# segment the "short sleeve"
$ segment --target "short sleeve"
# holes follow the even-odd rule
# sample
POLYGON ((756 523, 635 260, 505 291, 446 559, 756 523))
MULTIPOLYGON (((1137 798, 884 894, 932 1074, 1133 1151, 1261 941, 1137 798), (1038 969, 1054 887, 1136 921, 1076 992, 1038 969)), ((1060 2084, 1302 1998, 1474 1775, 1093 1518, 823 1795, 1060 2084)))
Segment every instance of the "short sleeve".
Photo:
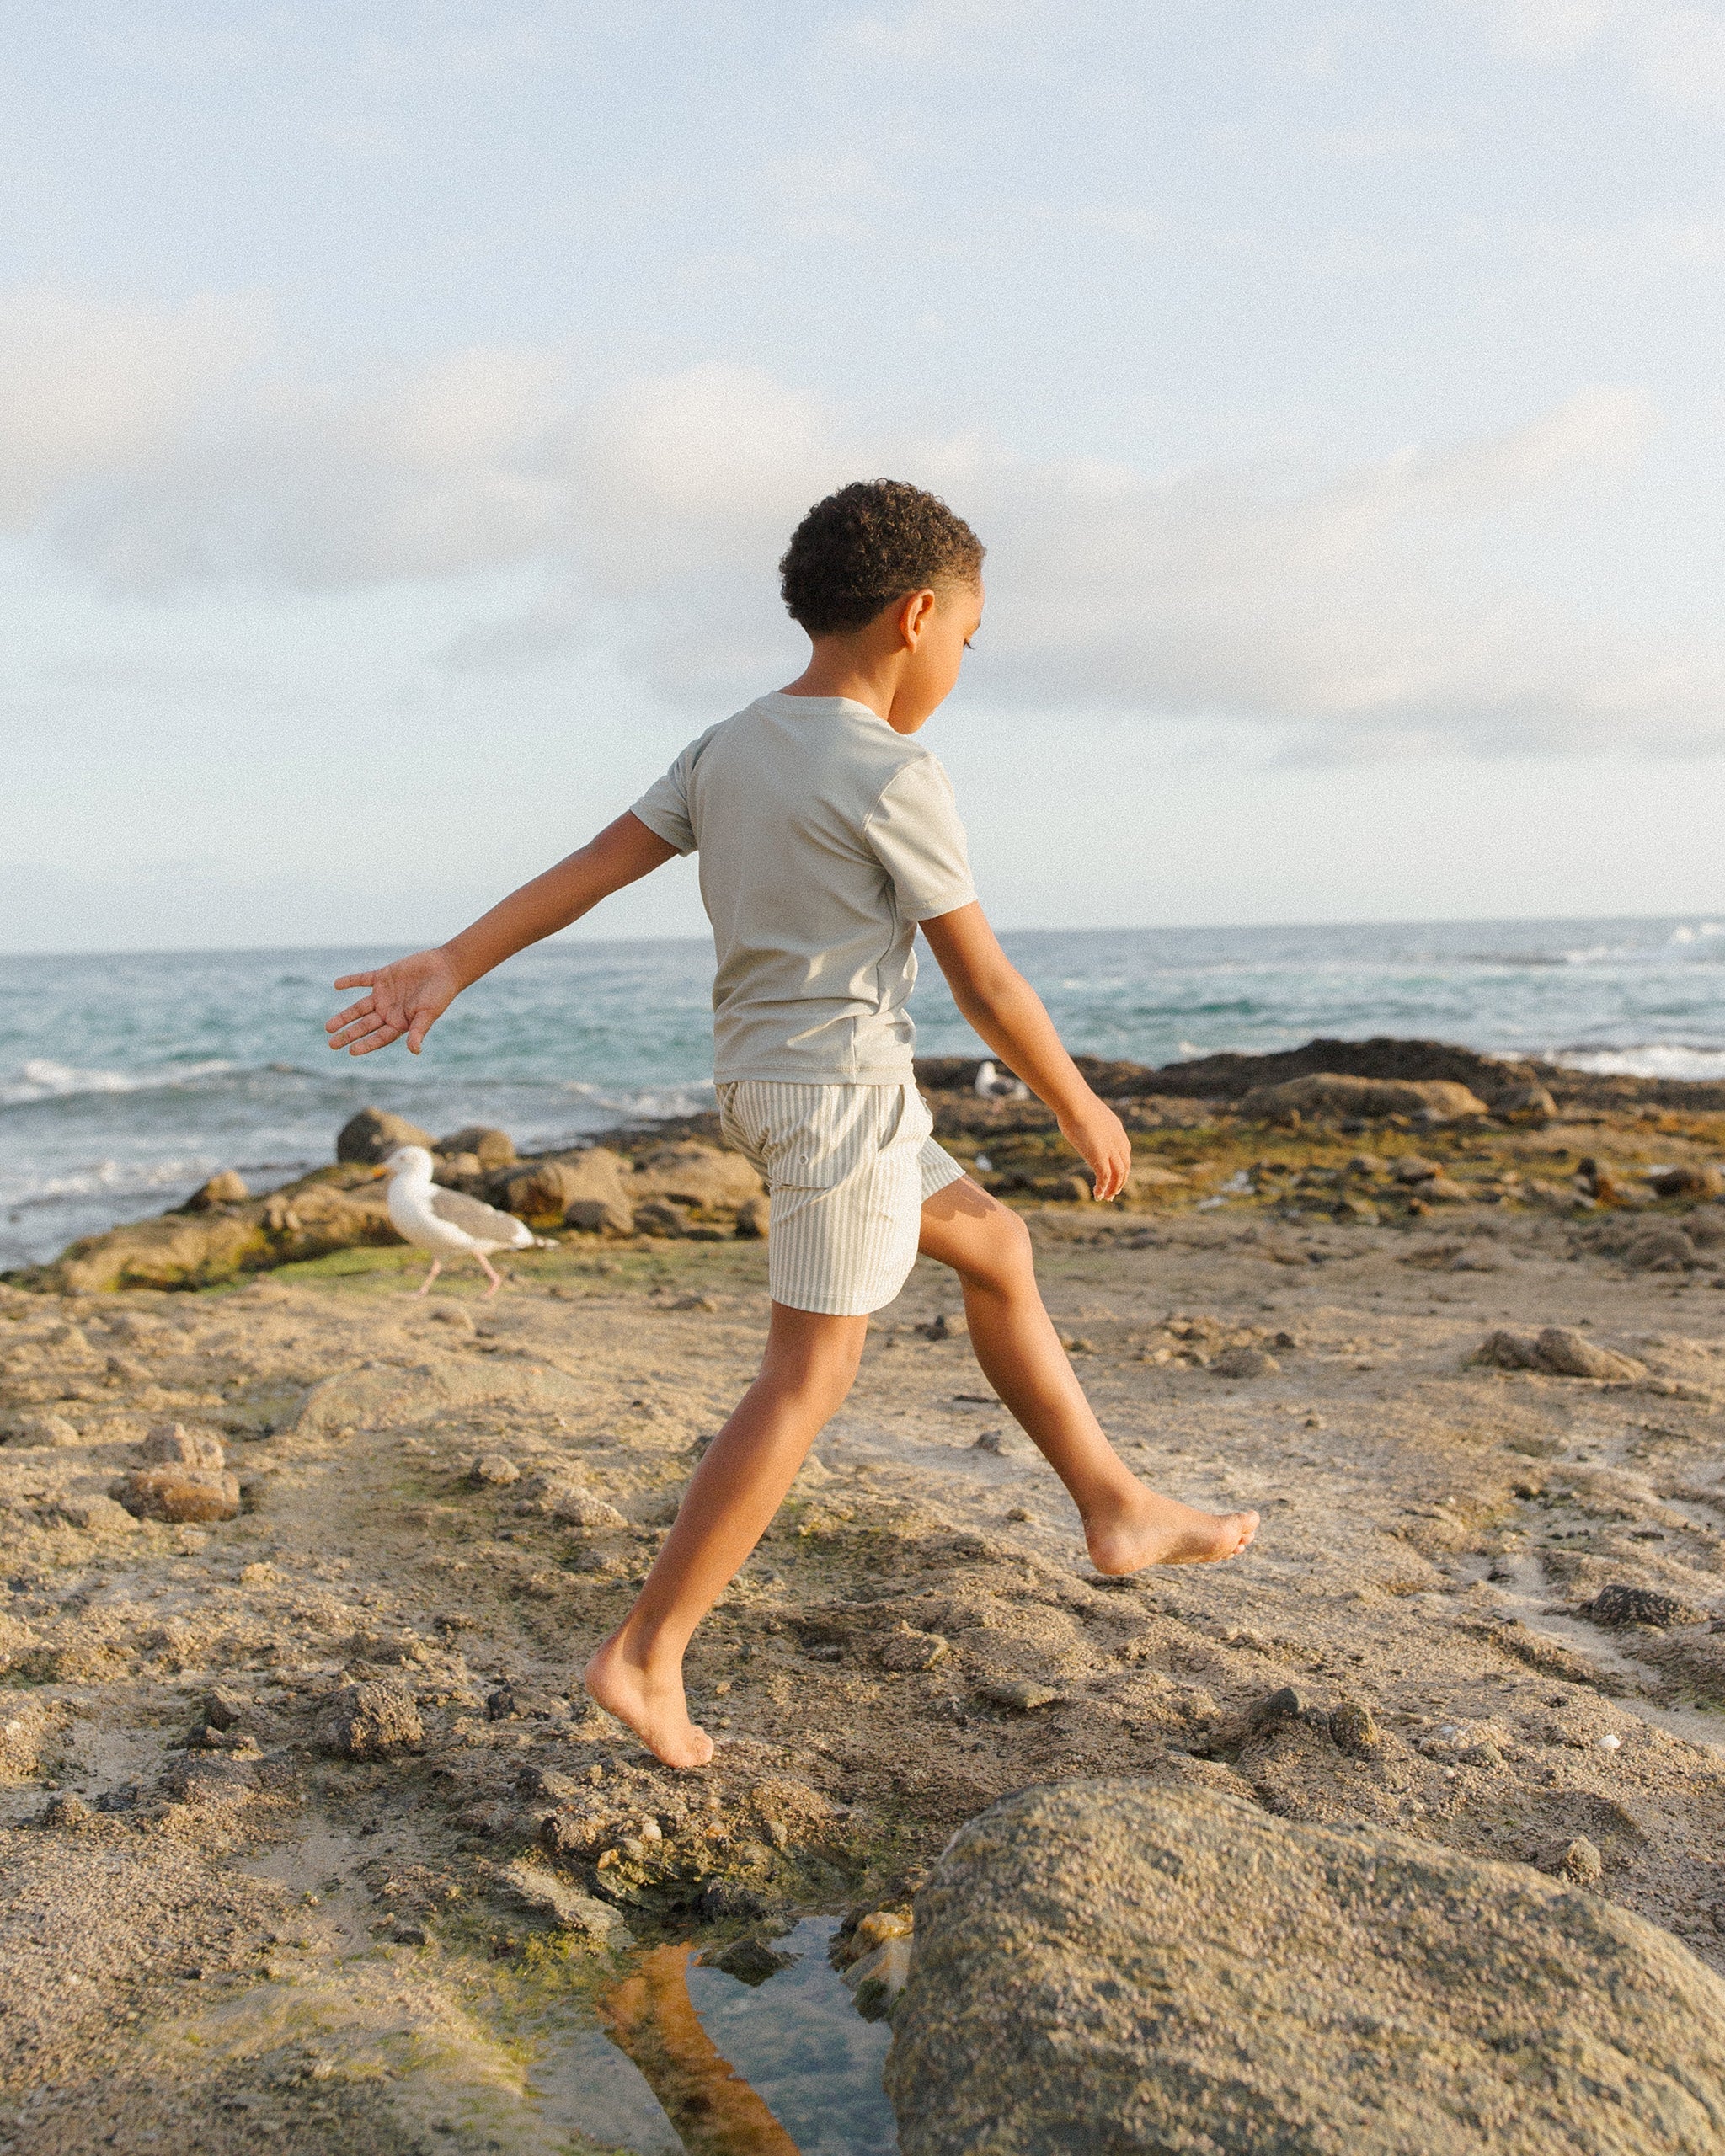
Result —
POLYGON ((666 772, 633 806, 630 813, 682 856, 697 851, 697 841, 692 820, 691 785, 694 767, 713 729, 710 729, 681 753, 666 772))
POLYGON ((966 837, 949 778, 937 758, 927 755, 907 765, 885 787, 865 825, 865 840, 891 881, 901 918, 920 921, 936 918, 976 900, 969 869, 966 837))

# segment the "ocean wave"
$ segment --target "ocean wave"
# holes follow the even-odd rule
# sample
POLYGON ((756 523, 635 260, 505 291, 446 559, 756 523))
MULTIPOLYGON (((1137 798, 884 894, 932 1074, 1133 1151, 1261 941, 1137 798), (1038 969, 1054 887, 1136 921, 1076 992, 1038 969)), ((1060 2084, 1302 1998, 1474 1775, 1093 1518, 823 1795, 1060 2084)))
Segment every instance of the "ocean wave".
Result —
POLYGON ((147 1162, 119 1162, 110 1158, 80 1169, 32 1178, 8 1179, 0 1185, 0 1203, 11 1209, 60 1204, 99 1196, 120 1198, 150 1194, 172 1187, 199 1182, 216 1171, 220 1164, 211 1156, 202 1155, 147 1162))
POLYGON ((0 1106, 25 1105, 45 1100, 154 1091, 231 1072, 234 1067, 230 1061, 217 1059, 179 1065, 142 1074, 75 1068, 45 1058, 26 1060, 12 1080, 0 1085, 0 1106))
POLYGON ((1613 1048, 1572 1048, 1551 1052, 1549 1059, 1561 1065, 1593 1074, 1717 1082, 1725 1080, 1725 1049, 1685 1043, 1653 1043, 1613 1048))
POLYGON ((607 1087, 577 1081, 564 1081, 558 1090, 594 1108, 625 1116, 638 1116, 649 1122, 679 1118, 711 1112, 717 1103, 716 1088, 711 1081, 693 1081, 662 1087, 624 1088, 607 1087))

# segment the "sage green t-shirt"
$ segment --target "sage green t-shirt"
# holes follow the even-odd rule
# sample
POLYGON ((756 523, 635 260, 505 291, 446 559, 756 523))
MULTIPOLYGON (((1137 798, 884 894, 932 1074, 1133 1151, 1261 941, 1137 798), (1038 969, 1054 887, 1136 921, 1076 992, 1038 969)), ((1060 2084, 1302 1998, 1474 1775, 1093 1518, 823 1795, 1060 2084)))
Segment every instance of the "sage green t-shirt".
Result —
POLYGON ((937 758, 859 702, 772 693, 700 735, 635 805, 632 813, 681 853, 699 851, 701 894, 715 935, 715 1080, 896 1083, 910 1075, 916 1033, 905 1007, 916 974, 915 926, 974 901, 964 835, 948 778, 937 758))

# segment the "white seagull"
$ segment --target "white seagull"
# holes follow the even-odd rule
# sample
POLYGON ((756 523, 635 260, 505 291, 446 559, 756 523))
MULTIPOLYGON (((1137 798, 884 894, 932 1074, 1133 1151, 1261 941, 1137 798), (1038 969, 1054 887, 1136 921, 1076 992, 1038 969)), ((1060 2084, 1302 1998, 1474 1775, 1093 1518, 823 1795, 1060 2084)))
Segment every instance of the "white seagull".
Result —
POLYGON ((1028 1097, 1028 1088, 1022 1081, 1008 1074, 998 1072, 992 1060, 984 1060, 980 1065, 974 1081, 975 1092, 981 1097, 1022 1100, 1028 1097))
POLYGON ((489 1260, 494 1250, 552 1246, 545 1239, 536 1237, 521 1220, 468 1195, 433 1184, 433 1155, 422 1145, 406 1145, 395 1150, 374 1172, 389 1177, 387 1206, 392 1224, 407 1241, 432 1254, 432 1267, 415 1294, 424 1296, 440 1273, 444 1257, 470 1254, 478 1259, 491 1283, 483 1299, 489 1300, 498 1293, 503 1280, 489 1260))

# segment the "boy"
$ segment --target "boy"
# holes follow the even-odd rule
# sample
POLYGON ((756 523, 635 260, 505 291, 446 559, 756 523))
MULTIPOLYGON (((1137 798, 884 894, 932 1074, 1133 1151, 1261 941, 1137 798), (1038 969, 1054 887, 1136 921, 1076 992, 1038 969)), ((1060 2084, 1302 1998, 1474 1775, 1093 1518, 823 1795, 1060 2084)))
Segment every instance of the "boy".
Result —
POLYGON ((708 730, 634 806, 580 851, 519 890, 445 946, 335 983, 370 992, 327 1024, 334 1048, 368 1054, 405 1035, 411 1052, 463 986, 680 853, 699 850, 702 896, 716 938, 715 1077, 725 1133, 764 1172, 770 1193, 768 1338, 759 1375, 703 1457, 632 1612, 586 1665, 588 1692, 674 1768, 704 1765, 714 1748, 687 1714, 681 1665, 688 1639, 764 1533, 816 1436, 847 1395, 859 1365, 870 1313, 895 1299, 920 1251, 952 1267, 962 1283, 971 1341, 981 1368, 1078 1504, 1091 1558, 1102 1573, 1233 1556, 1252 1539, 1256 1513, 1207 1514, 1151 1492, 1131 1475, 1103 1435, 1039 1299, 1025 1223, 982 1191, 932 1139, 932 1119, 912 1081, 913 1027, 906 1012, 919 926, 977 1035, 1055 1113, 1062 1133, 1091 1166, 1099 1201, 1117 1197, 1130 1169, 1130 1144, 1118 1118, 1083 1082, 1036 995, 1006 959, 976 901, 950 782, 915 734, 952 689, 982 613, 981 545, 945 504, 910 485, 882 481, 847 486, 808 512, 780 565, 786 606, 812 640, 811 660, 798 680, 708 730))

